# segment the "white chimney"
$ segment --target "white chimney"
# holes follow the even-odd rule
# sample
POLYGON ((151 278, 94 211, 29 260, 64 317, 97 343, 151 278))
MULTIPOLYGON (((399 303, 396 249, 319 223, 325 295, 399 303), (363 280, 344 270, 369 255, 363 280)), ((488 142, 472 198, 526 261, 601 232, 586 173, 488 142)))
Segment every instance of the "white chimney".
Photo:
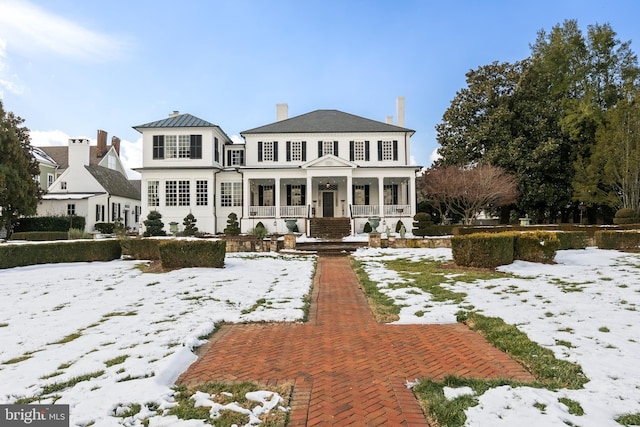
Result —
POLYGON ((178 110, 174 110, 173 112, 168 115, 168 117, 175 117, 181 114, 179 112, 178 110))
POLYGON ((74 139, 69 139, 68 152, 68 161, 69 167, 80 167, 85 166, 90 164, 90 140, 82 138, 78 138, 74 139))
POLYGON ((282 104, 276 104, 276 121, 280 121, 288 119, 288 104, 284 103, 282 104))
POLYGON ((393 116, 386 116, 386 124, 393 124, 393 116))
POLYGON ((398 122, 397 123, 398 126, 403 127, 405 126, 405 98, 401 96, 402 97, 398 97, 396 102, 397 118, 398 122))

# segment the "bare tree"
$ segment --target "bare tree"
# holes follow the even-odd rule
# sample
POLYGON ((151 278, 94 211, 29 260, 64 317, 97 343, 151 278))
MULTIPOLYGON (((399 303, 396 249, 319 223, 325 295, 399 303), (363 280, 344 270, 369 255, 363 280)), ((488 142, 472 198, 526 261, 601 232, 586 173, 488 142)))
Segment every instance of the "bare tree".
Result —
POLYGON ((499 167, 487 165, 468 167, 450 166, 430 169, 419 179, 418 188, 421 197, 432 204, 444 218, 450 214, 457 214, 462 216, 465 224, 470 224, 482 210, 508 205, 515 202, 517 195, 515 178, 499 167))

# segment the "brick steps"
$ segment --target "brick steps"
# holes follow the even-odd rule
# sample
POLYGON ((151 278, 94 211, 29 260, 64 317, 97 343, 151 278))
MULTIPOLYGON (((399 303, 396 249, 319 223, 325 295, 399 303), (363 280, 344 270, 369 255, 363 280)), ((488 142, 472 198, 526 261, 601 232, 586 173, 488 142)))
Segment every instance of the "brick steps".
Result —
POLYGON ((326 239, 339 239, 351 235, 351 222, 350 218, 344 218, 341 217, 337 218, 310 218, 310 237, 314 237, 326 239))

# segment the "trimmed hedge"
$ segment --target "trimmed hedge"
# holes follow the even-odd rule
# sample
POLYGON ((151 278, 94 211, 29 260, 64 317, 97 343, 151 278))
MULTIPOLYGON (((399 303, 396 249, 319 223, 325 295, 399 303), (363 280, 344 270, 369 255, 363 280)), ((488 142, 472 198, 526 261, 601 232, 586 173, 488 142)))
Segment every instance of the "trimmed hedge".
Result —
POLYGON ((627 250, 632 249, 637 249, 640 245, 640 232, 636 231, 626 231, 604 230, 595 233, 595 242, 597 247, 601 249, 627 250))
POLYGON ((151 238, 127 238, 120 240, 123 255, 131 257, 138 260, 159 260, 160 258, 159 244, 166 240, 151 238))
POLYGON ((559 250, 578 249, 585 249, 589 244, 589 237, 586 231, 561 231, 556 234, 560 244, 559 250))
POLYGON ((183 240, 164 240, 158 245, 162 267, 168 269, 194 267, 223 268, 226 251, 226 242, 223 240, 207 241, 183 240))
POLYGON ((535 262, 547 263, 552 262, 555 257, 557 251, 560 247, 560 242, 555 233, 539 231, 533 231, 535 232, 514 233, 515 238, 514 255, 514 259, 535 262))
POLYGON ((104 261, 109 261, 120 258, 121 254, 121 250, 120 243, 116 240, 87 240, 83 241, 57 242, 38 244, 18 244, 20 245, 6 244, 0 246, 0 268, 9 268, 21 266, 50 263, 79 262, 104 261))
POLYGON ((469 235, 457 235, 452 237, 451 242, 452 252, 455 263, 460 266, 476 267, 481 268, 494 268, 501 265, 510 264, 514 260, 515 233, 478 233, 469 235))
POLYGON ((636 224, 640 223, 640 211, 629 208, 623 208, 618 210, 615 214, 613 221, 614 224, 619 225, 636 224))
POLYGON ((29 232, 13 232, 9 240, 44 241, 67 240, 69 232, 67 231, 33 231, 29 232))
POLYGON ((13 231, 16 232, 43 231, 67 231, 71 228, 80 228, 84 229, 86 224, 86 219, 82 216, 45 216, 41 217, 33 217, 21 218, 15 223, 13 231))

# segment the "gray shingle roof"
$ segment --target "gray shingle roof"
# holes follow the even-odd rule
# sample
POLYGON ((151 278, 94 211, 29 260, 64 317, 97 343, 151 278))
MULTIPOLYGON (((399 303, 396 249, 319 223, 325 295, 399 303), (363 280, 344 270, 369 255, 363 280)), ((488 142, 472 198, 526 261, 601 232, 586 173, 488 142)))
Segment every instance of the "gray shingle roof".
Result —
MULTIPOLYGON (((69 148, 65 144, 65 146, 46 146, 39 147, 47 154, 58 164, 60 170, 63 170, 69 167, 68 160, 68 152, 69 148)), ((103 160, 103 157, 98 157, 98 150, 97 146, 90 146, 90 156, 89 160, 91 165, 96 165, 103 160)), ((107 151, 113 146, 107 145, 107 151)))
POLYGON ((125 176, 118 171, 95 165, 84 166, 107 192, 112 195, 139 200, 141 199, 140 192, 125 176))
POLYGON ((184 127, 219 127, 214 124, 187 113, 173 116, 160 120, 136 126, 132 127, 137 130, 143 128, 161 128, 184 127))
POLYGON ((414 132, 413 130, 365 118, 336 110, 317 110, 312 112, 276 122, 263 126, 241 132, 240 135, 250 134, 273 133, 338 133, 391 132, 414 132))

